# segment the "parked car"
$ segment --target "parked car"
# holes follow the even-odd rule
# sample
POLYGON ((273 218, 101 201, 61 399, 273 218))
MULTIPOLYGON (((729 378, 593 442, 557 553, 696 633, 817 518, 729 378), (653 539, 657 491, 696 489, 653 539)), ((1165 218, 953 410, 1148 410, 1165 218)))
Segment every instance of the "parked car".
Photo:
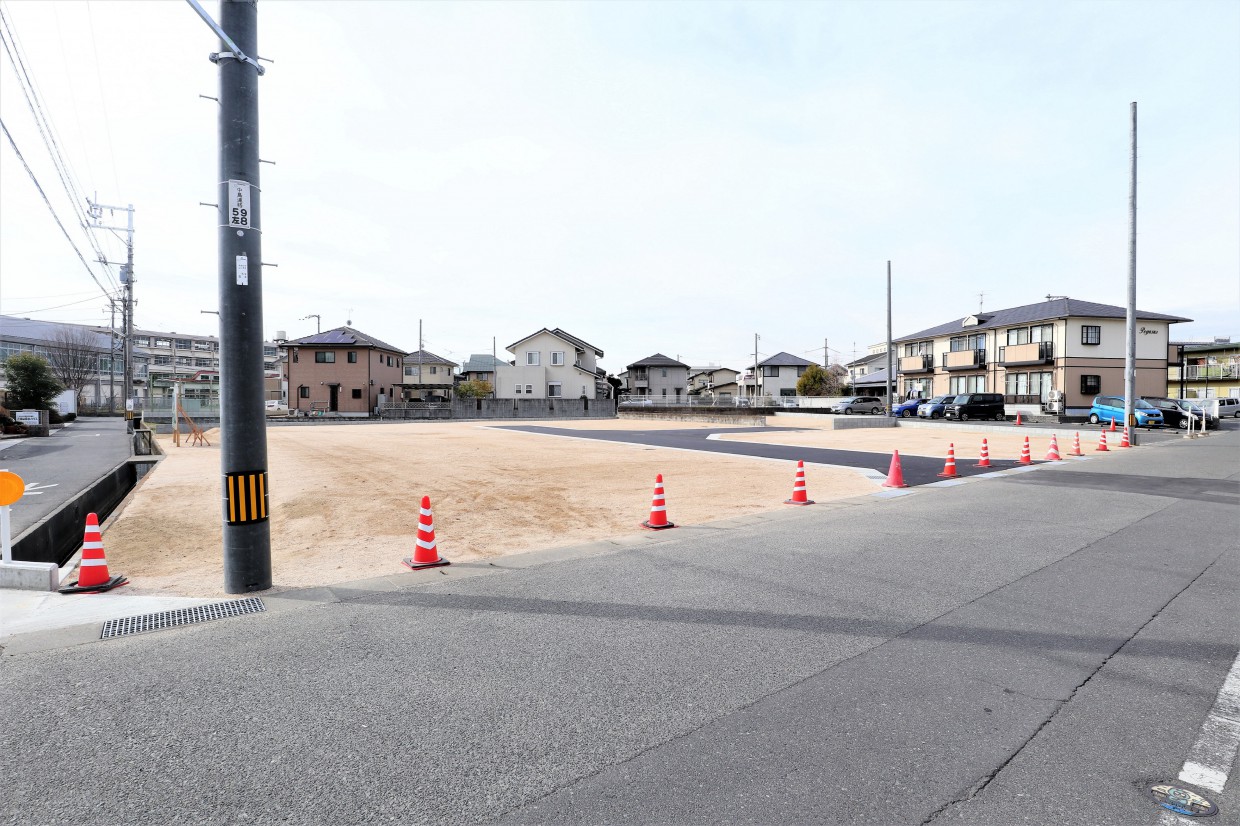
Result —
POLYGON ((1217 429, 1220 425, 1218 417, 1207 414, 1205 410, 1186 400, 1178 400, 1162 397, 1140 397, 1158 409, 1162 415, 1164 423, 1167 427, 1175 427, 1181 429, 1188 429, 1190 416, 1195 419, 1194 427, 1199 429, 1204 421, 1206 429, 1217 429))
POLYGON ((1240 398, 1230 397, 1217 398, 1218 406, 1218 414, 1220 418, 1230 416, 1236 418, 1240 418, 1240 398))
POLYGON ((289 409, 286 403, 281 400, 266 400, 265 407, 267 416, 289 416, 289 409))
POLYGON ((920 398, 916 398, 896 403, 892 410, 891 416, 905 418, 909 418, 916 415, 918 406, 925 402, 927 399, 920 398))
POLYGON ((953 402, 944 405, 944 418, 949 419, 957 419, 962 422, 971 419, 993 419, 997 421, 1006 419, 1003 394, 995 393, 970 393, 956 396, 953 402))
POLYGON ((849 415, 855 412, 869 413, 875 415, 882 414, 884 407, 883 403, 879 398, 871 396, 857 396, 846 398, 835 404, 833 408, 834 412, 849 415))
POLYGON ((781 397, 780 402, 782 407, 787 408, 799 408, 799 401, 797 397, 793 396, 789 396, 787 397, 781 397))
POLYGON ((951 403, 955 400, 955 395, 941 395, 924 401, 917 409, 917 417, 922 418, 936 419, 943 417, 946 405, 951 403))
MULTIPOLYGON (((1121 427, 1124 422, 1124 404, 1125 400, 1121 397, 1105 396, 1094 396, 1089 415, 1089 423, 1106 425, 1114 421, 1121 427)), ((1135 399, 1133 406, 1133 410, 1137 426, 1142 427, 1156 427, 1163 426, 1164 422, 1161 412, 1150 403, 1141 399, 1135 399)))

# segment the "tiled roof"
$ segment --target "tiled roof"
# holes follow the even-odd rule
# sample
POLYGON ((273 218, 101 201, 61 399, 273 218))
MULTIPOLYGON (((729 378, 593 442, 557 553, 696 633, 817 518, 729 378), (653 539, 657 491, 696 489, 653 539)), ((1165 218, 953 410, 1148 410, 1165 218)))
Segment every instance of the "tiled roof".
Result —
MULTIPOLYGON (((1039 303, 963 317, 950 322, 897 338, 893 342, 927 339, 957 333, 964 333, 1069 317, 1102 318, 1126 318, 1126 308, 1067 298, 1057 298, 1039 303), (967 327, 962 326, 964 319, 978 317, 981 323, 967 327)), ((1141 319, 1175 322, 1189 322, 1189 318, 1137 310, 1136 316, 1141 319)))
POLYGON ((428 351, 421 350, 408 353, 403 357, 406 364, 446 364, 455 367, 456 363, 452 361, 434 354, 428 351))
POLYGON ((501 367, 508 366, 508 362, 499 359, 489 354, 471 354, 467 360, 461 367, 461 373, 478 372, 491 372, 501 367))
POLYGON ((650 367, 682 367, 688 369, 689 366, 676 360, 659 353, 656 354, 628 365, 628 368, 639 367, 643 366, 650 367))
POLYGON ((401 353, 403 349, 366 335, 352 328, 345 326, 286 342, 284 346, 311 346, 315 345, 332 346, 356 346, 371 347, 401 353))
POLYGON ((786 352, 780 352, 760 362, 758 366, 808 366, 814 363, 807 360, 790 354, 786 352))
POLYGON ((854 387, 861 386, 884 386, 888 379, 888 375, 886 370, 882 369, 859 377, 852 382, 854 387))

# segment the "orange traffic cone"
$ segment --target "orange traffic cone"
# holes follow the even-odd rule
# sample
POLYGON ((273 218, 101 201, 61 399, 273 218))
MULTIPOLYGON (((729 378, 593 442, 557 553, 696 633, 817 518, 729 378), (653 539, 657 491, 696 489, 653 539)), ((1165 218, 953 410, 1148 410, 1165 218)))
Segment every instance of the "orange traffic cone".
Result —
POLYGON ((890 466, 888 477, 884 483, 882 483, 882 487, 897 488, 903 488, 909 486, 903 481, 902 470, 898 450, 894 450, 890 466))
POLYGON ((803 465, 803 461, 798 461, 795 477, 793 494, 791 499, 785 500, 785 504, 800 505, 807 505, 814 504, 814 500, 808 500, 804 470, 803 465))
POLYGON ((85 526, 78 580, 65 588, 59 589, 59 593, 102 592, 126 584, 128 580, 123 575, 109 576, 97 514, 92 512, 87 515, 85 526))
POLYGON ((1129 435, 1129 430, 1128 426, 1125 426, 1122 437, 1120 445, 1121 448, 1127 448, 1131 447, 1129 435))
POLYGON ((664 488, 662 474, 657 474, 649 520, 642 523, 644 527, 654 530, 661 530, 675 527, 675 525, 667 520, 664 488))
POLYGON ((1020 459, 1019 460, 1019 464, 1025 465, 1029 465, 1032 463, 1030 450, 1029 437, 1026 435, 1020 459))
POLYGON ((1116 432, 1116 422, 1114 417, 1112 415, 1111 420, 1110 429, 1109 427, 1110 432, 1116 432))
POLYGON ((1015 422, 1015 426, 1022 426, 1022 419, 1021 414, 1022 413, 1018 412, 1015 422))
POLYGON ((1072 456, 1082 456, 1083 454, 1081 450, 1079 431, 1074 434, 1074 440, 1072 449, 1069 455, 1072 456))
POLYGON ((415 549, 413 557, 403 559, 401 563, 413 570, 425 568, 450 565, 449 561, 440 557, 438 552, 434 526, 433 514, 429 496, 422 496, 415 549))
POLYGON ((974 467, 989 467, 991 466, 988 449, 988 443, 986 438, 983 438, 982 443, 981 454, 979 462, 974 467))
POLYGON ((1095 451, 1102 452, 1108 452, 1106 436, 1106 431, 1105 429, 1100 432, 1100 439, 1095 451))
POLYGON ((1055 434, 1052 434, 1050 446, 1047 454, 1045 458, 1046 461, 1061 461, 1062 457, 1060 456, 1057 444, 1057 438, 1055 434))
POLYGON ((954 453, 954 443, 949 443, 949 449, 948 454, 943 471, 938 476, 943 477, 954 478, 958 475, 956 465, 954 453))

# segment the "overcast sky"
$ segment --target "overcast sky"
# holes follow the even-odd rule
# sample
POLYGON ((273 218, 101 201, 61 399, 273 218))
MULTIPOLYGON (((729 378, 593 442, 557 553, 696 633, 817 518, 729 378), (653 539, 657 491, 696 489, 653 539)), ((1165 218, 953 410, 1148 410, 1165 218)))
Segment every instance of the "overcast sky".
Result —
MULTIPOLYGON (((760 333, 760 357, 784 351, 819 361, 827 338, 833 361, 846 361, 885 338, 885 266, 892 260, 896 337, 976 312, 1039 302, 1049 293, 1123 306, 1128 268, 1130 102, 1139 103, 1138 307, 1196 319, 1172 329, 1174 339, 1240 335, 1240 2, 1173 2, 468 3, 259 0, 259 53, 275 61, 260 82, 262 167, 265 271, 265 331, 297 337, 315 332, 314 312, 325 330, 346 323, 406 350, 416 349, 421 318, 426 349, 458 361, 557 325, 604 350, 610 372, 658 351, 692 364, 744 365, 760 333)), ((216 332, 217 279, 215 210, 218 159, 217 115, 218 71, 206 58, 219 41, 184 2, 0 1, 79 190, 105 204, 135 205, 137 325, 184 333, 216 332)), ((0 314, 106 324, 108 305, 7 142, 0 136, 0 314)), ((94 258, 6 54, 0 54, 0 116, 86 260, 94 258)), ((123 258, 123 245, 100 232, 108 257, 123 258)), ((104 287, 117 276, 91 264, 104 287)))

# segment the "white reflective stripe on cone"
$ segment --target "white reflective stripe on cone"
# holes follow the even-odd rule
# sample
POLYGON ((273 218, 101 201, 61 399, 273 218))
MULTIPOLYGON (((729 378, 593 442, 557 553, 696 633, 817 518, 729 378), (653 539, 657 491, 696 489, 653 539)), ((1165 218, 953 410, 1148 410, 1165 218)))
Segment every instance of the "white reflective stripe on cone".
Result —
POLYGON ((652 506, 651 510, 654 512, 666 511, 666 506, 652 506))
POLYGON ((433 541, 428 542, 420 538, 416 540, 416 546, 426 549, 435 549, 435 542, 433 541))
POLYGON ((106 566, 106 560, 102 558, 96 559, 89 559, 83 558, 80 562, 81 567, 106 566))
POLYGON ((104 544, 100 541, 85 541, 82 546, 84 550, 102 549, 104 544))
POLYGON ((434 531, 434 522, 427 522, 425 523, 419 523, 419 530, 425 532, 430 533, 434 531))
POLYGON ((432 516, 432 510, 426 509, 420 509, 420 515, 425 516, 432 516))

